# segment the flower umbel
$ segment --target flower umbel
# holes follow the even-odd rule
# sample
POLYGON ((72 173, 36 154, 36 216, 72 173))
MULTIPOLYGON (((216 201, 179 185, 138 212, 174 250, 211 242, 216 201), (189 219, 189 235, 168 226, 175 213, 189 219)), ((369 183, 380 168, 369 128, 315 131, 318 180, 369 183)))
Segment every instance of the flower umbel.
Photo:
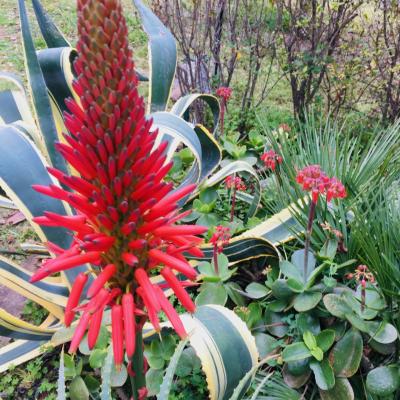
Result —
POLYGON ((230 243, 229 242, 229 241, 231 237, 230 229, 229 227, 225 227, 221 225, 217 225, 214 232, 210 239, 210 243, 213 244, 213 258, 215 270, 218 275, 218 254, 222 253, 223 251, 223 247, 230 243))
POLYGON ((371 272, 369 272, 368 267, 365 265, 359 265, 356 269, 354 273, 350 273, 345 276, 349 279, 354 279, 361 284, 361 311, 363 312, 365 307, 366 297, 366 290, 367 282, 370 282, 372 285, 375 281, 375 278, 371 272))
POLYGON ((225 111, 227 106, 227 102, 228 102, 232 94, 232 89, 228 87, 219 87, 216 91, 216 95, 221 98, 220 105, 220 131, 222 136, 224 132, 224 123, 225 111))
POLYGON ((260 158, 264 163, 265 167, 272 170, 273 171, 275 171, 277 164, 281 164, 283 160, 281 156, 277 154, 274 150, 269 150, 262 154, 260 158))
POLYGON ((173 163, 166 163, 166 142, 154 149, 157 132, 152 130, 152 120, 146 120, 144 102, 137 92, 138 84, 128 40, 127 28, 119 0, 78 0, 78 57, 74 66, 78 76, 73 85, 81 104, 69 98, 66 102, 70 112, 64 115, 69 134, 65 134, 66 144, 57 143, 57 148, 75 171, 73 176, 52 168, 48 170, 68 191, 56 185, 34 187, 37 191, 67 202, 77 213, 73 216, 65 216, 47 212, 33 221, 45 226, 62 226, 74 232, 71 247, 64 250, 52 244, 48 245, 57 258, 46 260, 31 280, 37 281, 49 275, 89 263, 95 278, 88 289, 86 301, 79 305, 81 295, 87 283, 87 275, 80 273, 74 282, 65 315, 65 324, 69 326, 78 310, 82 313, 69 350, 75 352, 87 329, 90 348, 96 343, 104 309, 111 306, 112 338, 116 365, 123 363, 124 350, 130 358, 135 354, 135 338, 148 316, 156 331, 160 329, 158 314, 161 310, 165 313, 180 336, 185 336, 185 331, 178 315, 160 288, 149 279, 149 272, 159 268, 166 282, 189 312, 194 312, 195 306, 174 272, 178 272, 191 281, 196 277, 196 271, 183 256, 184 252, 198 256, 203 253, 196 247, 202 240, 195 235, 204 233, 208 228, 175 224, 188 213, 179 213, 178 201, 194 190, 192 184, 174 192, 172 184, 163 181, 173 163))
POLYGON ((231 206, 230 221, 232 222, 234 218, 234 215, 236 203, 236 195, 238 190, 242 191, 246 190, 246 186, 242 179, 239 177, 235 175, 231 176, 229 176, 225 178, 225 185, 227 189, 233 189, 231 200, 231 206))

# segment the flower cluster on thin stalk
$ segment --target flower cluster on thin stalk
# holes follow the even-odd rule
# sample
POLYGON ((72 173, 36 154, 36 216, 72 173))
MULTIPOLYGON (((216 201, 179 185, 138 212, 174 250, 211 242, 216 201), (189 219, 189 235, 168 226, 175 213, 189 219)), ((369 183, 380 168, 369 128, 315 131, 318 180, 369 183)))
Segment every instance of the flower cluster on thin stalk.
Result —
MULTIPOLYGON (((152 121, 146 119, 144 101, 138 94, 138 84, 128 40, 127 28, 119 0, 78 0, 78 57, 74 65, 78 77, 72 84, 80 99, 80 104, 70 98, 66 101, 69 111, 64 117, 69 133, 65 134, 65 143, 56 145, 58 150, 76 172, 71 176, 51 167, 48 171, 63 185, 34 186, 37 191, 68 203, 77 213, 71 217, 48 212, 33 221, 45 226, 61 226, 73 231, 73 242, 67 250, 49 242, 48 248, 56 257, 45 261, 31 281, 37 281, 50 275, 86 264, 91 264, 90 273, 80 273, 73 284, 65 312, 65 323, 68 327, 80 311, 80 317, 70 347, 70 352, 75 352, 87 331, 90 349, 96 344, 105 308, 111 306, 112 341, 116 365, 122 364, 125 350, 129 358, 142 349, 141 332, 144 323, 148 318, 156 330, 160 332, 159 312, 164 312, 179 335, 184 338, 186 333, 180 318, 160 287, 152 283, 150 276, 154 270, 160 273, 181 303, 190 312, 194 312, 195 306, 184 288, 185 284, 176 277, 177 272, 190 280, 196 279, 196 270, 185 260, 184 251, 200 258, 203 254, 197 247, 202 240, 197 235, 204 233, 208 228, 175 224, 188 213, 179 213, 177 202, 194 190, 192 185, 176 191, 164 179, 173 164, 166 162, 166 142, 154 149, 157 132, 152 129, 152 121), (88 278, 91 272, 96 277, 89 286, 88 278), (86 299, 80 303, 80 296, 86 290, 86 299)), ((143 369, 143 365, 132 365, 137 374, 143 369)))
POLYGON ((228 244, 231 237, 230 227, 225 227, 221 225, 217 225, 215 230, 209 241, 213 246, 213 258, 214 266, 216 274, 218 274, 218 254, 222 254, 224 246, 228 244))
POLYGON ((275 171, 277 166, 283 162, 283 158, 273 150, 269 150, 264 153, 260 157, 264 164, 265 168, 275 171))
POLYGON ((228 102, 232 94, 232 89, 228 87, 220 87, 216 90, 216 94, 220 99, 220 132, 222 136, 224 132, 224 124, 225 112, 227 105, 228 102))
POLYGON ((242 179, 239 177, 235 175, 231 176, 231 175, 225 178, 225 186, 228 190, 232 190, 231 203, 230 222, 233 222, 236 203, 236 199, 237 191, 244 191, 246 190, 246 186, 242 179))
POLYGON ((353 279, 361 285, 361 312, 363 312, 365 307, 366 297, 366 290, 367 282, 370 282, 372 285, 375 281, 375 278, 366 265, 359 265, 354 272, 355 273, 349 273, 346 275, 347 279, 353 279))
POLYGON ((336 198, 344 199, 347 196, 346 189, 340 180, 335 177, 330 178, 321 168, 320 165, 314 164, 306 167, 298 171, 296 178, 297 183, 301 185, 302 189, 311 193, 311 204, 310 206, 306 234, 304 262, 304 277, 307 277, 308 259, 308 255, 312 231, 312 227, 317 203, 320 196, 326 196, 326 201, 329 202, 336 198))

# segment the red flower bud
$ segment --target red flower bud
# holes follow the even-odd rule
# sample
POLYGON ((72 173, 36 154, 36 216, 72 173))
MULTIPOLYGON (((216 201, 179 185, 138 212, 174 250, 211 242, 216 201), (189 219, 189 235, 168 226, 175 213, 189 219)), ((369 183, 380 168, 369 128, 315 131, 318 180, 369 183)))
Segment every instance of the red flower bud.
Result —
POLYGON ((122 298, 122 304, 124 324, 125 342, 127 356, 130 358, 134 355, 135 351, 136 339, 136 333, 135 310, 135 306, 133 296, 131 293, 126 293, 122 298))
POLYGON ((119 305, 114 305, 111 310, 112 330, 112 339, 114 358, 115 363, 117 367, 122 364, 123 360, 124 353, 123 330, 123 318, 122 307, 119 305))
POLYGON ((79 273, 75 280, 65 309, 64 322, 67 327, 69 327, 73 320, 75 315, 74 309, 78 304, 84 287, 88 279, 87 275, 83 273, 79 273))
POLYGON ((97 294, 101 288, 103 288, 106 283, 116 272, 116 268, 114 264, 108 264, 101 272, 93 282, 90 287, 87 293, 88 298, 90 298, 97 294))

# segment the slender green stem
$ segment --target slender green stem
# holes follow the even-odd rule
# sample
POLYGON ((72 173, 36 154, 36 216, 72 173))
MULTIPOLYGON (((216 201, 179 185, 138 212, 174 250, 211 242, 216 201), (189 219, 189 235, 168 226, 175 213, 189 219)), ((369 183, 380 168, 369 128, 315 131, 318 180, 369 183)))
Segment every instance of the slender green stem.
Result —
POLYGON ((145 374, 144 367, 143 342, 142 334, 143 324, 138 324, 138 330, 136 334, 136 347, 134 356, 132 358, 132 370, 134 371, 134 375, 131 379, 131 383, 133 392, 133 400, 139 400, 139 390, 146 386, 145 374))
POLYGON ((312 201, 310 207, 308 221, 306 233, 305 247, 304 252, 305 250, 304 259, 304 279, 305 283, 307 281, 308 267, 308 256, 312 231, 313 221, 315 215, 316 203, 317 202, 312 201))
POLYGON ((233 222, 234 216, 235 207, 236 203, 236 184, 233 189, 232 199, 231 208, 230 222, 233 222))
POLYGON ((217 276, 219 271, 218 264, 218 247, 216 243, 214 246, 213 253, 214 268, 217 276))

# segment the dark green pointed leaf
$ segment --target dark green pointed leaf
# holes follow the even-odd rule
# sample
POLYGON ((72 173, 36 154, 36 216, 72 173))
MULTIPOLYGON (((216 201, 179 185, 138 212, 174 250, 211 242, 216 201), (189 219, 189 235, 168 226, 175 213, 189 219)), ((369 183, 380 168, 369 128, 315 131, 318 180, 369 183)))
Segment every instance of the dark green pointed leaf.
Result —
POLYGON ((62 171, 67 172, 66 164, 64 159, 59 152, 56 151, 54 144, 58 139, 56 128, 44 79, 38 60, 31 33, 24 0, 18 0, 22 36, 28 77, 31 87, 31 92, 34 106, 39 126, 44 138, 51 161, 54 167, 62 171))
POLYGON ((350 329, 335 345, 329 355, 329 359, 333 367, 336 376, 341 377, 351 377, 356 373, 359 367, 362 355, 363 345, 362 337, 359 331, 355 329, 350 329))
POLYGON ((374 369, 368 373, 366 383, 367 388, 370 393, 380 396, 386 396, 391 394, 397 390, 400 386, 399 368, 396 364, 391 366, 382 366, 374 369))
POLYGON ((46 43, 47 47, 51 48, 64 47, 69 47, 70 45, 53 21, 49 15, 45 10, 39 0, 32 0, 33 7, 40 30, 46 43))
POLYGON ((313 360, 310 363, 310 367, 314 374, 315 380, 319 388, 323 390, 328 390, 334 387, 335 383, 335 378, 333 370, 327 359, 325 359, 320 362, 313 360))
POLYGON ((151 112, 160 111, 164 111, 167 105, 175 73, 177 53, 175 40, 170 31, 164 25, 154 13, 139 0, 133 0, 134 4, 139 12, 144 29, 149 39, 149 58, 151 71, 150 78, 150 97, 149 102, 151 112))
POLYGON ((341 378, 335 377, 335 384, 333 388, 327 391, 321 390, 320 391, 321 400, 354 400, 354 393, 351 385, 347 378, 341 378))

